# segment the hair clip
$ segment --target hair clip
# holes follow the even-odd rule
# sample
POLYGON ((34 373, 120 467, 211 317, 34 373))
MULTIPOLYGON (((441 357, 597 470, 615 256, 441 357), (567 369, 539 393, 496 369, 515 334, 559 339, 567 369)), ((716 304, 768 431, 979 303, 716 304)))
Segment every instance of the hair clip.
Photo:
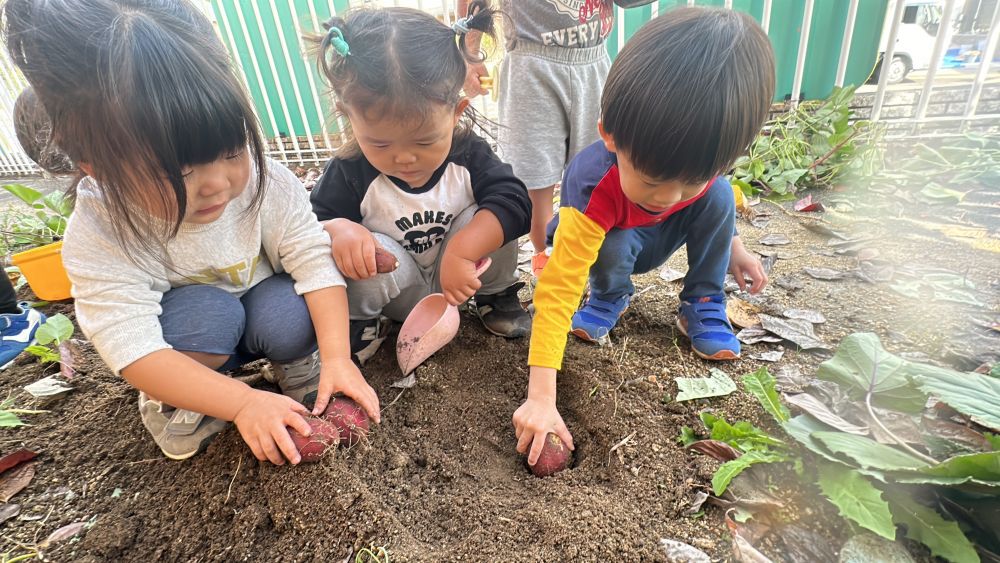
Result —
POLYGON ((470 28, 468 27, 468 23, 470 18, 466 17, 457 19, 451 27, 452 29, 457 35, 466 34, 470 32, 470 28))
POLYGON ((328 32, 328 41, 333 48, 340 56, 345 58, 351 54, 349 45, 343 38, 343 32, 337 27, 331 26, 328 32))

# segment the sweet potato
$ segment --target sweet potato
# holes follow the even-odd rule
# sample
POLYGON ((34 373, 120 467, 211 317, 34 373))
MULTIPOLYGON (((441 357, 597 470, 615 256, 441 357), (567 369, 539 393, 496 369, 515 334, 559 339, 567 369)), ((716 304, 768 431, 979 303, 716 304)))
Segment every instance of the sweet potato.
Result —
POLYGON ((393 254, 381 247, 377 246, 375 251, 376 270, 378 274, 391 272, 398 268, 399 264, 398 260, 393 254))
POLYGON ((324 412, 323 417, 337 428, 341 438, 340 445, 350 447, 360 442, 366 436, 370 426, 368 414, 353 400, 344 396, 336 396, 331 401, 324 412))
POLYGON ((306 417, 312 431, 311 435, 306 437, 293 429, 289 429, 289 433, 301 456, 303 462, 314 462, 319 461, 327 450, 332 447, 336 447, 340 440, 340 433, 334 424, 320 417, 306 417))
POLYGON ((546 477, 554 474, 568 467, 572 457, 572 453, 555 433, 549 433, 546 437, 545 444, 537 461, 534 466, 529 466, 531 471, 535 476, 542 477, 546 477))

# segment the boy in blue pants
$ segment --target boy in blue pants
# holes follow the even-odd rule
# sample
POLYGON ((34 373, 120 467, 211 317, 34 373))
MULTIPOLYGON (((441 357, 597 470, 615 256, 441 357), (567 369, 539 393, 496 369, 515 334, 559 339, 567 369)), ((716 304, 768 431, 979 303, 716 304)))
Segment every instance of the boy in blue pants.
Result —
POLYGON ((744 286, 744 273, 752 278, 751 292, 760 291, 767 280, 758 261, 745 251, 735 232, 735 205, 731 184, 721 176, 749 146, 761 128, 773 97, 775 78, 773 54, 767 35, 750 16, 730 10, 680 7, 647 23, 628 41, 611 68, 601 101, 600 141, 581 151, 566 170, 562 186, 560 216, 553 222, 554 248, 534 294, 535 311, 529 357, 530 373, 528 398, 513 416, 519 452, 529 453, 528 464, 536 462, 547 434, 554 431, 572 450, 572 438, 556 408, 556 374, 561 365, 568 330, 587 341, 602 341, 626 309, 634 290, 630 277, 659 267, 680 247, 686 245, 689 268, 684 282, 677 322, 699 356, 713 360, 738 359, 741 350, 726 315, 723 285, 728 268, 744 286), (576 309, 589 277, 590 295, 582 307, 576 309))

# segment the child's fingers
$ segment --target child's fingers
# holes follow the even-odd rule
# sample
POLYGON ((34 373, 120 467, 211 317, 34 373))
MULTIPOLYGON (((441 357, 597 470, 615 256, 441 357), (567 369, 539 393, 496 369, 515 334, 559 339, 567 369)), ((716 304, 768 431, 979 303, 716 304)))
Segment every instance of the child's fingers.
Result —
POLYGON ((374 276, 377 272, 377 267, 375 259, 375 243, 373 238, 369 237, 362 245, 363 255, 364 253, 365 266, 368 276, 374 276))
POLYGON ((555 428, 554 431, 556 434, 562 441, 570 450, 575 450, 572 436, 568 429, 564 423, 560 422, 555 428))
POLYGON ((255 458, 259 461, 264 461, 267 459, 262 450, 259 444, 259 441, 253 438, 248 439, 244 435, 244 440, 246 444, 250 447, 251 451, 255 458))
POLYGON ((531 466, 535 465, 541 453, 544 446, 547 432, 543 430, 534 433, 533 436, 532 445, 528 457, 528 464, 531 466))
POLYGON ((282 430, 286 436, 288 431, 284 429, 284 425, 291 428, 304 436, 308 437, 312 433, 312 429, 306 420, 303 415, 307 415, 309 413, 289 413, 282 419, 283 425, 282 430))
POLYGON ((284 457, 278 449, 273 439, 269 435, 265 438, 262 438, 261 445, 263 452, 268 460, 275 465, 284 465, 285 461, 284 457))
POLYGON ((312 414, 317 416, 323 413, 328 405, 330 398, 334 391, 333 384, 325 378, 321 377, 315 403, 312 412, 312 414))
MULTIPOLYGON (((284 458, 291 462, 293 465, 301 462, 301 455, 287 431, 283 428, 272 437, 274 438, 277 446, 284 458)), ((308 428, 308 423, 304 425, 308 428)), ((296 430, 301 433, 301 430, 296 430)), ((304 419, 302 422, 305 423, 304 419)))
POLYGON ((353 259, 350 252, 341 252, 335 259, 339 270, 349 279, 356 280, 360 279, 354 267, 353 259))
POLYGON ((732 269, 732 273, 741 291, 747 291, 747 284, 744 269, 740 266, 734 266, 732 269))
MULTIPOLYGON (((352 252, 352 257, 353 265, 359 279, 366 279, 371 277, 368 272, 366 264, 366 259, 363 245, 356 245, 352 252)), ((371 253, 375 253, 373 249, 371 253)))
POLYGON ((517 442, 516 451, 522 454, 526 454, 530 446, 533 437, 533 433, 522 427, 522 430, 517 442))

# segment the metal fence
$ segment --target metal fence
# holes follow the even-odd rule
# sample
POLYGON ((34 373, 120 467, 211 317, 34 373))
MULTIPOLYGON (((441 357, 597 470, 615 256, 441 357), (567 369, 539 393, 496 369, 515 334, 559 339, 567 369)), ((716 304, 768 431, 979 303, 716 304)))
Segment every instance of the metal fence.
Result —
MULTIPOLYGON (((353 7, 399 5, 423 9, 450 25, 456 17, 455 0, 197 0, 216 26, 258 111, 271 156, 291 166, 319 164, 327 160, 339 144, 342 125, 332 112, 329 93, 305 51, 303 34, 320 29, 320 22, 353 7)), ((891 60, 907 4, 905 0, 659 0, 645 7, 627 10, 616 7, 616 25, 606 43, 613 58, 630 36, 645 22, 678 5, 712 5, 749 12, 770 34, 778 65, 778 101, 793 106, 801 100, 827 97, 832 87, 865 82, 878 56, 885 18, 889 18, 886 60, 891 60)), ((905 98, 912 108, 900 112, 888 84, 888 72, 883 72, 863 111, 870 119, 885 122, 901 135, 919 135, 935 129, 931 126, 949 123, 959 132, 979 124, 1000 122, 1000 85, 986 87, 1000 32, 1000 9, 995 7, 976 74, 966 91, 947 95, 948 105, 934 104, 943 95, 942 88, 935 92, 937 74, 951 38, 951 26, 942 24, 920 92, 905 98)), ((18 146, 11 118, 0 120, 0 176, 29 175, 39 171, 18 146)), ((15 98, 27 84, 5 55, 0 55, 0 112, 10 117, 15 98)), ((495 119, 497 106, 488 96, 476 99, 476 108, 495 119)), ((943 0, 942 21, 950 21, 960 0, 943 0)))

